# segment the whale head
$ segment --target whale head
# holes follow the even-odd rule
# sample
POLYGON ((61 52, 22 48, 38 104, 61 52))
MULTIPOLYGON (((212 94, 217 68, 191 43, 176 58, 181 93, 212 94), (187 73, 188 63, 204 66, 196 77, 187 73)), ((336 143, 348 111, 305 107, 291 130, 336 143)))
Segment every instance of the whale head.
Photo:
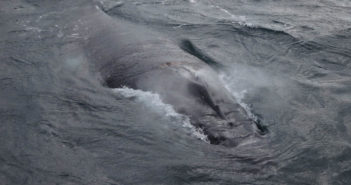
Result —
MULTIPOLYGON (((167 67, 163 67, 140 74, 130 78, 127 85, 132 88, 158 93, 163 101, 168 104, 172 105, 177 112, 188 116, 192 124, 197 128, 201 129, 206 136, 211 144, 228 146, 230 147, 239 145, 243 141, 260 135, 266 131, 258 122, 250 118, 247 113, 231 94, 228 89, 224 87, 216 72, 207 67, 194 69, 184 65, 174 66, 167 65, 167 67)), ((113 77, 109 82, 108 86, 113 87, 117 87, 122 85, 116 84, 113 77)))

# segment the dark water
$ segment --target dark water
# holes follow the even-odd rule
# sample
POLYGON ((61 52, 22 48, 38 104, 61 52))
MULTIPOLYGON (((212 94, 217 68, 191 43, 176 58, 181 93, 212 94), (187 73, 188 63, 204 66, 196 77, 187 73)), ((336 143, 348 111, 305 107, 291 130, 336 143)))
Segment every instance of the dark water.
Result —
POLYGON ((193 45, 226 68, 222 73, 223 81, 237 99, 254 117, 258 117, 269 130, 268 134, 259 140, 250 140, 234 148, 211 145, 200 139, 201 135, 188 125, 183 118, 151 93, 135 91, 126 88, 113 90, 103 87, 94 75, 83 53, 74 43, 81 38, 74 34, 75 27, 68 23, 78 18, 70 14, 70 10, 96 3, 91 1, 0 0, 0 184, 44 184, 199 184, 351 184, 351 2, 346 0, 286 1, 266 0, 235 1, 193 0, 151 0, 101 1, 98 5, 111 17, 120 18, 156 31, 174 41, 188 39, 193 45))

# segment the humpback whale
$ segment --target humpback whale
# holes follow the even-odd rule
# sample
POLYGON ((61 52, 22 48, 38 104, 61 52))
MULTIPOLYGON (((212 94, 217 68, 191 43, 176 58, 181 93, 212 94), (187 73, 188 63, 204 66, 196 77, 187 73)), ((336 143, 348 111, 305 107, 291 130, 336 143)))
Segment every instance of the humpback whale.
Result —
POLYGON ((158 93, 164 102, 172 105, 177 112, 188 116, 195 127, 202 129, 211 144, 218 144, 228 146, 235 146, 246 138, 258 135, 265 130, 257 122, 249 118, 246 112, 223 85, 214 66, 215 61, 204 55, 197 55, 198 49, 187 40, 180 45, 176 42, 166 38, 156 31, 149 29, 144 25, 139 25, 120 18, 110 16, 97 6, 88 8, 83 8, 77 12, 77 20, 73 22, 77 32, 83 37, 82 46, 88 59, 96 72, 100 75, 102 85, 111 88, 117 88, 125 86, 136 89, 158 93))

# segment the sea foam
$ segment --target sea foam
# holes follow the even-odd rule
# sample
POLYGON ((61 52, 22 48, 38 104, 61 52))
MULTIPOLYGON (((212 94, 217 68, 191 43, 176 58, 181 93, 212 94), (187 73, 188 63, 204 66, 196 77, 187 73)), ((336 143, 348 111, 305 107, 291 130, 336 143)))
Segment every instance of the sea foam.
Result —
POLYGON ((188 130, 191 134, 204 141, 208 142, 207 136, 203 134, 202 130, 195 128, 190 122, 190 118, 185 115, 176 112, 172 106, 172 105, 164 103, 159 95, 159 94, 153 92, 145 91, 134 89, 127 87, 123 87, 121 88, 117 88, 113 89, 114 92, 119 94, 127 98, 134 98, 135 101, 142 104, 149 109, 154 112, 160 115, 164 116, 172 122, 175 123, 182 123, 182 126, 188 130))

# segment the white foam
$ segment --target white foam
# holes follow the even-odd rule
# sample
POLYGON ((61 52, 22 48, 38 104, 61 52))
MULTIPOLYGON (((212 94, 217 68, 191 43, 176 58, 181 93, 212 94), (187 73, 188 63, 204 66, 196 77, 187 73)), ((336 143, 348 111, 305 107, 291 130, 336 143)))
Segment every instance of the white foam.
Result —
POLYGON ((241 15, 237 15, 233 14, 228 10, 218 5, 213 4, 212 7, 213 7, 224 13, 226 15, 228 15, 224 18, 230 20, 234 23, 236 23, 243 26, 251 27, 255 27, 254 24, 249 22, 245 16, 241 15), (230 17, 227 17, 228 16, 230 17))
POLYGON ((202 140, 208 142, 207 136, 203 134, 202 130, 196 128, 192 125, 191 125, 189 117, 186 116, 178 113, 174 110, 172 106, 163 102, 160 96, 156 93, 146 91, 138 90, 126 87, 121 87, 123 88, 117 88, 113 89, 113 91, 127 98, 135 98, 135 101, 141 103, 148 108, 153 111, 159 114, 159 115, 163 115, 168 119, 173 122, 182 123, 182 126, 188 129, 193 135, 202 140))

